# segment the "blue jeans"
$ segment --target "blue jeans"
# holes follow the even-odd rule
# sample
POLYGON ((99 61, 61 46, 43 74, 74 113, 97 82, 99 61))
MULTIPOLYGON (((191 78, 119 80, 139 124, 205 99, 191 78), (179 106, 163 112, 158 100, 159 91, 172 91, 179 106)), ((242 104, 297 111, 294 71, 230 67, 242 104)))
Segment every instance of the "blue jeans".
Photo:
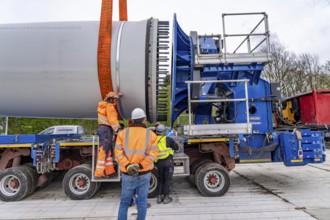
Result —
POLYGON ((127 215, 128 209, 131 203, 132 196, 135 194, 136 196, 136 201, 138 212, 137 220, 144 220, 146 217, 147 210, 148 192, 150 184, 151 173, 146 173, 148 174, 141 175, 134 177, 123 174, 122 178, 121 201, 118 213, 118 220, 125 220, 127 219, 127 215))

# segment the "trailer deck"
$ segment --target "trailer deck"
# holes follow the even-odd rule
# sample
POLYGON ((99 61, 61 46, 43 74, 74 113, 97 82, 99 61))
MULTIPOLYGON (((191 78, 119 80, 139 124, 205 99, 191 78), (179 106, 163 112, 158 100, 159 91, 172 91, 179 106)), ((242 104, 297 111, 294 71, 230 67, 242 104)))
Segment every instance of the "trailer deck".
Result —
MULTIPOLYGON (((230 174, 232 186, 224 197, 203 197, 186 177, 178 176, 174 178, 172 193, 173 202, 166 205, 156 203, 156 199, 149 199, 151 206, 147 213, 147 219, 178 219, 182 220, 189 219, 245 219, 285 219, 306 220, 311 219, 328 220, 330 215, 330 160, 322 164, 308 165, 301 167, 285 167, 282 163, 248 164, 238 164, 230 174)), ((46 188, 39 191, 21 201, 13 202, 0 202, 0 219, 44 219, 93 220, 116 219, 120 200, 120 183, 104 183, 100 191, 91 199, 76 201, 68 199, 65 195, 61 186, 61 180, 54 182, 46 188)), ((135 219, 137 211, 135 205, 129 209, 129 219, 135 219)), ((328 149, 326 156, 330 157, 330 153, 328 149)))

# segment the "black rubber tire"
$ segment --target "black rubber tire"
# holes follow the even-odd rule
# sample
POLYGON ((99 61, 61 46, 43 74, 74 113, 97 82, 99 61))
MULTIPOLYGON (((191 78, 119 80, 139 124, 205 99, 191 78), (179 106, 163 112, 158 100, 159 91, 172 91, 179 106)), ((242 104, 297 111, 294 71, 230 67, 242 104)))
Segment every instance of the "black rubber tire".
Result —
POLYGON ((32 180, 29 175, 26 171, 26 169, 22 167, 12 167, 4 170, 0 172, 0 199, 3 201, 18 201, 22 199, 26 196, 27 196, 30 191, 32 183, 32 180), (9 185, 11 181, 15 181, 17 184, 16 188, 11 188, 13 187, 9 185))
POLYGON ((199 159, 198 159, 191 164, 190 169, 190 173, 194 175, 195 175, 195 173, 198 167, 199 167, 203 164, 209 162, 215 162, 210 159, 206 158, 201 158, 199 159))
POLYGON ((216 196, 223 196, 228 190, 230 186, 230 179, 228 171, 222 166, 216 163, 207 163, 198 168, 195 175, 196 179, 196 185, 199 191, 205 196, 213 197, 216 196), (212 183, 209 178, 213 178, 211 179, 217 182, 212 183))
MULTIPOLYGON (((93 193, 92 196, 94 196, 99 190, 101 188, 102 182, 93 182, 95 185, 94 189, 95 188, 93 193)), ((85 163, 87 164, 83 164, 79 165, 82 166, 86 167, 86 168, 91 170, 90 172, 92 176, 92 164, 90 163, 85 163)), ((90 178, 92 178, 91 176, 90 178)))
POLYGON ((159 176, 157 167, 155 167, 151 172, 150 186, 149 189, 148 194, 148 198, 152 198, 156 197, 157 193, 158 186, 159 180, 159 176))
POLYGON ((194 162, 191 166, 191 176, 190 174, 189 178, 192 183, 192 184, 196 186, 196 175, 197 171, 201 169, 202 166, 203 168, 206 164, 213 163, 215 162, 211 160, 206 158, 202 158, 194 162))
POLYGON ((22 172, 28 177, 27 182, 28 191, 26 195, 22 198, 28 197, 27 196, 31 195, 32 192, 34 192, 33 179, 33 175, 29 168, 27 166, 21 165, 19 166, 13 168, 15 168, 21 171, 22 172))
POLYGON ((26 196, 28 196, 32 194, 35 190, 36 189, 36 185, 34 184, 36 184, 38 180, 35 179, 34 176, 32 168, 29 167, 24 165, 20 165, 22 166, 15 167, 20 170, 25 174, 26 174, 29 179, 28 182, 29 184, 28 185, 29 191, 26 196))
POLYGON ((97 192, 100 187, 101 184, 98 182, 92 182, 92 177, 91 179, 92 172, 92 168, 91 164, 83 164, 69 170, 65 175, 62 182, 62 186, 66 195, 71 199, 74 200, 80 200, 89 199, 97 192), (79 184, 78 180, 83 180, 85 183, 81 186, 77 185, 79 184))
POLYGON ((38 182, 38 178, 39 176, 37 172, 34 168, 27 165, 21 165, 23 166, 18 166, 23 169, 26 174, 28 175, 31 180, 31 185, 29 187, 30 189, 27 195, 27 196, 33 194, 35 191, 37 187, 38 182))

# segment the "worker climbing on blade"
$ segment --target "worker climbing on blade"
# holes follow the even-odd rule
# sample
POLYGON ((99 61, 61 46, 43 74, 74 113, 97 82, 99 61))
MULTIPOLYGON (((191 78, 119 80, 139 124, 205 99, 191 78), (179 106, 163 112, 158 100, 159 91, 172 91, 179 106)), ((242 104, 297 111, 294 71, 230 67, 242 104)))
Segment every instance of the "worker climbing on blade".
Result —
POLYGON ((154 160, 158 157, 157 136, 151 130, 147 129, 145 124, 146 118, 145 112, 141 108, 137 108, 132 111, 132 120, 128 127, 119 133, 116 140, 115 153, 116 159, 120 165, 120 168, 123 174, 122 177, 121 199, 118 214, 118 220, 126 220, 127 216, 128 208, 131 204, 132 200, 132 196, 136 196, 136 202, 138 211, 137 218, 139 220, 144 220, 146 216, 148 204, 147 202, 151 176, 151 171, 154 167, 154 160))
POLYGON ((116 135, 121 129, 118 119, 118 115, 117 111, 115 107, 116 106, 116 102, 122 94, 120 93, 116 94, 115 92, 109 92, 106 96, 104 100, 99 102, 97 112, 98 110, 98 124, 99 124, 97 133, 99 137, 99 151, 97 157, 97 161, 94 176, 99 178, 109 176, 116 172, 113 165, 112 154, 112 143, 115 131, 116 135))
POLYGON ((165 136, 165 126, 162 124, 157 124, 156 131, 158 143, 159 154, 155 162, 156 167, 157 165, 159 176, 159 182, 157 192, 157 203, 159 204, 163 202, 163 204, 167 204, 172 202, 172 198, 170 196, 170 187, 173 174, 174 170, 174 166, 173 159, 174 151, 179 149, 179 147, 175 141, 170 137, 165 136))

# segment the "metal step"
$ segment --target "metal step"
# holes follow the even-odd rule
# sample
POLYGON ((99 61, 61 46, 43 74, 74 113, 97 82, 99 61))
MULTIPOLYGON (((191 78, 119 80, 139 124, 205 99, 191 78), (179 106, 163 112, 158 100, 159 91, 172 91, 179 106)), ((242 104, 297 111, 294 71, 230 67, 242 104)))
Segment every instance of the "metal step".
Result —
MULTIPOLYGON (((98 178, 94 176, 94 169, 91 170, 93 170, 92 177, 92 182, 120 182, 121 180, 122 173, 121 172, 119 168, 119 165, 114 161, 114 167, 116 171, 117 172, 108 177, 98 178)), ((112 159, 114 160, 114 158, 112 159)))
POLYGON ((189 176, 190 174, 189 157, 184 153, 175 153, 173 157, 174 165, 174 172, 173 176, 189 176))

